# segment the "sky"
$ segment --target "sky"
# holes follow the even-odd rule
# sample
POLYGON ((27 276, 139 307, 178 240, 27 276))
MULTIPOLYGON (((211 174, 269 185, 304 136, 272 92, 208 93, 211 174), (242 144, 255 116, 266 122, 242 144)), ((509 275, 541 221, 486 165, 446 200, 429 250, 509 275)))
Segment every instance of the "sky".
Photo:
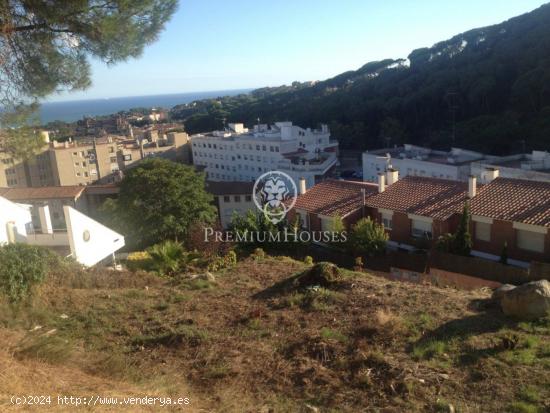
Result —
POLYGON ((104 98, 252 88, 288 84, 294 81, 323 80, 349 70, 355 70, 368 62, 388 58, 405 58, 414 49, 431 46, 436 43, 473 28, 495 24, 537 8, 547 2, 538 0, 271 0, 180 0, 179 8, 156 42, 146 48, 141 57, 110 67, 98 61, 92 61, 92 86, 84 92, 64 93, 50 97, 50 101, 104 98))

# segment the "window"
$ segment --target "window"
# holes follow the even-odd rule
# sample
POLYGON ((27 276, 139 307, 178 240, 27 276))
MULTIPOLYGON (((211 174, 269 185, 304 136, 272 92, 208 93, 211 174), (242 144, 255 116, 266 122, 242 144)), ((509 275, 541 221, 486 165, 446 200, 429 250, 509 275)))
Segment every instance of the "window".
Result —
POLYGON ((237 196, 234 196, 234 201, 237 202, 241 202, 241 197, 239 195, 235 195, 237 196))
POLYGON ((541 233, 524 230, 517 230, 517 246, 521 249, 529 251, 544 253, 545 234, 541 233))
POLYGON ((110 161, 111 163, 115 163, 117 162, 117 158, 115 155, 114 157, 110 157, 110 161))
POLYGON ((487 223, 479 222, 475 222, 475 236, 477 240, 485 241, 489 242, 491 239, 491 224, 487 223))
POLYGON ((416 220, 412 219, 412 229, 411 233, 413 237, 418 238, 426 238, 431 239, 432 235, 432 226, 431 222, 416 220))
POLYGON ((224 196, 224 202, 229 203, 230 201, 230 197, 228 196, 224 196))
POLYGON ((114 153, 115 149, 114 151, 114 147, 109 147, 109 153, 114 153))
POLYGON ((130 154, 126 154, 128 155, 124 155, 124 161, 131 161, 132 159, 132 155, 130 154))
MULTIPOLYGON (((252 200, 252 196, 250 195, 246 195, 245 197, 245 201, 247 202, 251 202, 252 200)), ((242 177, 240 176, 239 176, 240 178, 242 177)))
POLYGON ((382 217, 382 221, 384 229, 388 230, 392 230, 392 218, 389 216, 384 216, 384 214, 382 217))

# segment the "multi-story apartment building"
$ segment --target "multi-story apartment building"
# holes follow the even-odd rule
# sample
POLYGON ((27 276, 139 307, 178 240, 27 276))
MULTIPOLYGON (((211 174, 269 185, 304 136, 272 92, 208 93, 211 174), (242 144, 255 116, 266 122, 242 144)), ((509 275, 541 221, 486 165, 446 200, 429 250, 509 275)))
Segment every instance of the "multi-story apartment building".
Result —
POLYGON ((46 138, 44 147, 37 155, 26 161, 18 161, 0 148, 0 187, 31 187, 87 185, 93 183, 107 183, 119 181, 123 171, 140 160, 150 156, 161 156, 176 161, 191 164, 191 156, 188 134, 181 132, 169 132, 159 137, 157 133, 152 133, 148 138, 132 139, 122 136, 108 136, 100 138, 69 140, 64 142, 50 141, 46 138))
POLYGON ((242 123, 231 124, 223 131, 216 131, 209 133, 195 135, 191 137, 194 164, 204 168, 208 179, 214 181, 253 181, 263 173, 273 170, 285 172, 297 182, 304 177, 309 188, 329 174, 337 163, 338 143, 330 139, 330 133, 328 127, 324 125, 318 130, 304 129, 294 125, 290 122, 278 122, 273 125, 257 124, 252 130, 246 129, 242 123))
POLYGON ((369 151, 363 153, 363 180, 376 183, 378 174, 387 170, 388 164, 397 169, 402 177, 409 176, 417 176, 466 181, 470 173, 470 164, 475 161, 483 160, 487 158, 485 154, 453 147, 450 151, 440 151, 414 145, 406 144, 404 146, 392 148, 369 151))

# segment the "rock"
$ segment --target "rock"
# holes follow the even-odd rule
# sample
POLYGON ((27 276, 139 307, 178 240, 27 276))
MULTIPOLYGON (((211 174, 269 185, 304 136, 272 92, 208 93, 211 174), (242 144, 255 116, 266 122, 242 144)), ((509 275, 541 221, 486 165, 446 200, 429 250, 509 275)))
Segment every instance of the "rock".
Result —
POLYGON ((61 314, 60 317, 62 319, 68 319, 69 317, 69 316, 65 314, 61 314))
POLYGON ((214 282, 215 280, 215 276, 211 273, 207 271, 207 272, 202 275, 202 278, 208 281, 214 282))
POLYGON ((194 280, 198 279, 207 281, 214 282, 215 280, 215 276, 211 273, 207 271, 208 272, 206 272, 202 274, 193 274, 188 276, 189 280, 193 281, 194 280))
POLYGON ((500 302, 500 301, 505 293, 515 288, 516 288, 516 286, 509 284, 504 284, 497 288, 493 291, 491 299, 495 302, 500 302))
POLYGON ((541 280, 527 283, 512 289, 504 293, 500 301, 502 309, 505 315, 520 319, 525 319, 529 320, 544 317, 550 312, 550 282, 546 280, 541 280))
POLYGON ((308 411, 312 413, 319 413, 319 409, 317 407, 310 405, 306 403, 305 406, 307 410, 308 411))

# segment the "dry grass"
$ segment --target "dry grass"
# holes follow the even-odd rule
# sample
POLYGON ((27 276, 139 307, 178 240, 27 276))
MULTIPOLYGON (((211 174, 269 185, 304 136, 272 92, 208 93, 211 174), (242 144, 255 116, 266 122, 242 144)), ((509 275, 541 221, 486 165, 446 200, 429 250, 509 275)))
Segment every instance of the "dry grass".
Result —
POLYGON ((11 336, 1 359, 25 372, 12 387, 1 387, 14 378, 5 376, 8 365, 0 379, 0 388, 20 392, 34 390, 33 369, 59 377, 60 383, 41 380, 39 391, 64 393, 106 389, 119 394, 179 394, 186 388, 196 407, 216 412, 308 412, 313 405, 323 412, 390 411, 434 411, 451 404, 462 412, 505 411, 522 403, 545 409, 550 398, 548 383, 550 325, 546 322, 511 324, 494 309, 485 310, 478 304, 488 297, 487 291, 466 292, 393 282, 367 274, 344 271, 340 282, 320 288, 314 286, 300 287, 289 279, 309 267, 287 258, 266 258, 241 261, 236 268, 216 275, 216 281, 203 289, 181 281, 162 280, 146 274, 86 273, 55 280, 44 286, 34 305, 14 317, 0 311, 0 322, 11 336), (53 329, 52 338, 42 339, 40 333, 53 329), (64 379, 72 374, 78 376, 74 381, 64 379), (42 329, 30 332, 38 324, 42 329))

